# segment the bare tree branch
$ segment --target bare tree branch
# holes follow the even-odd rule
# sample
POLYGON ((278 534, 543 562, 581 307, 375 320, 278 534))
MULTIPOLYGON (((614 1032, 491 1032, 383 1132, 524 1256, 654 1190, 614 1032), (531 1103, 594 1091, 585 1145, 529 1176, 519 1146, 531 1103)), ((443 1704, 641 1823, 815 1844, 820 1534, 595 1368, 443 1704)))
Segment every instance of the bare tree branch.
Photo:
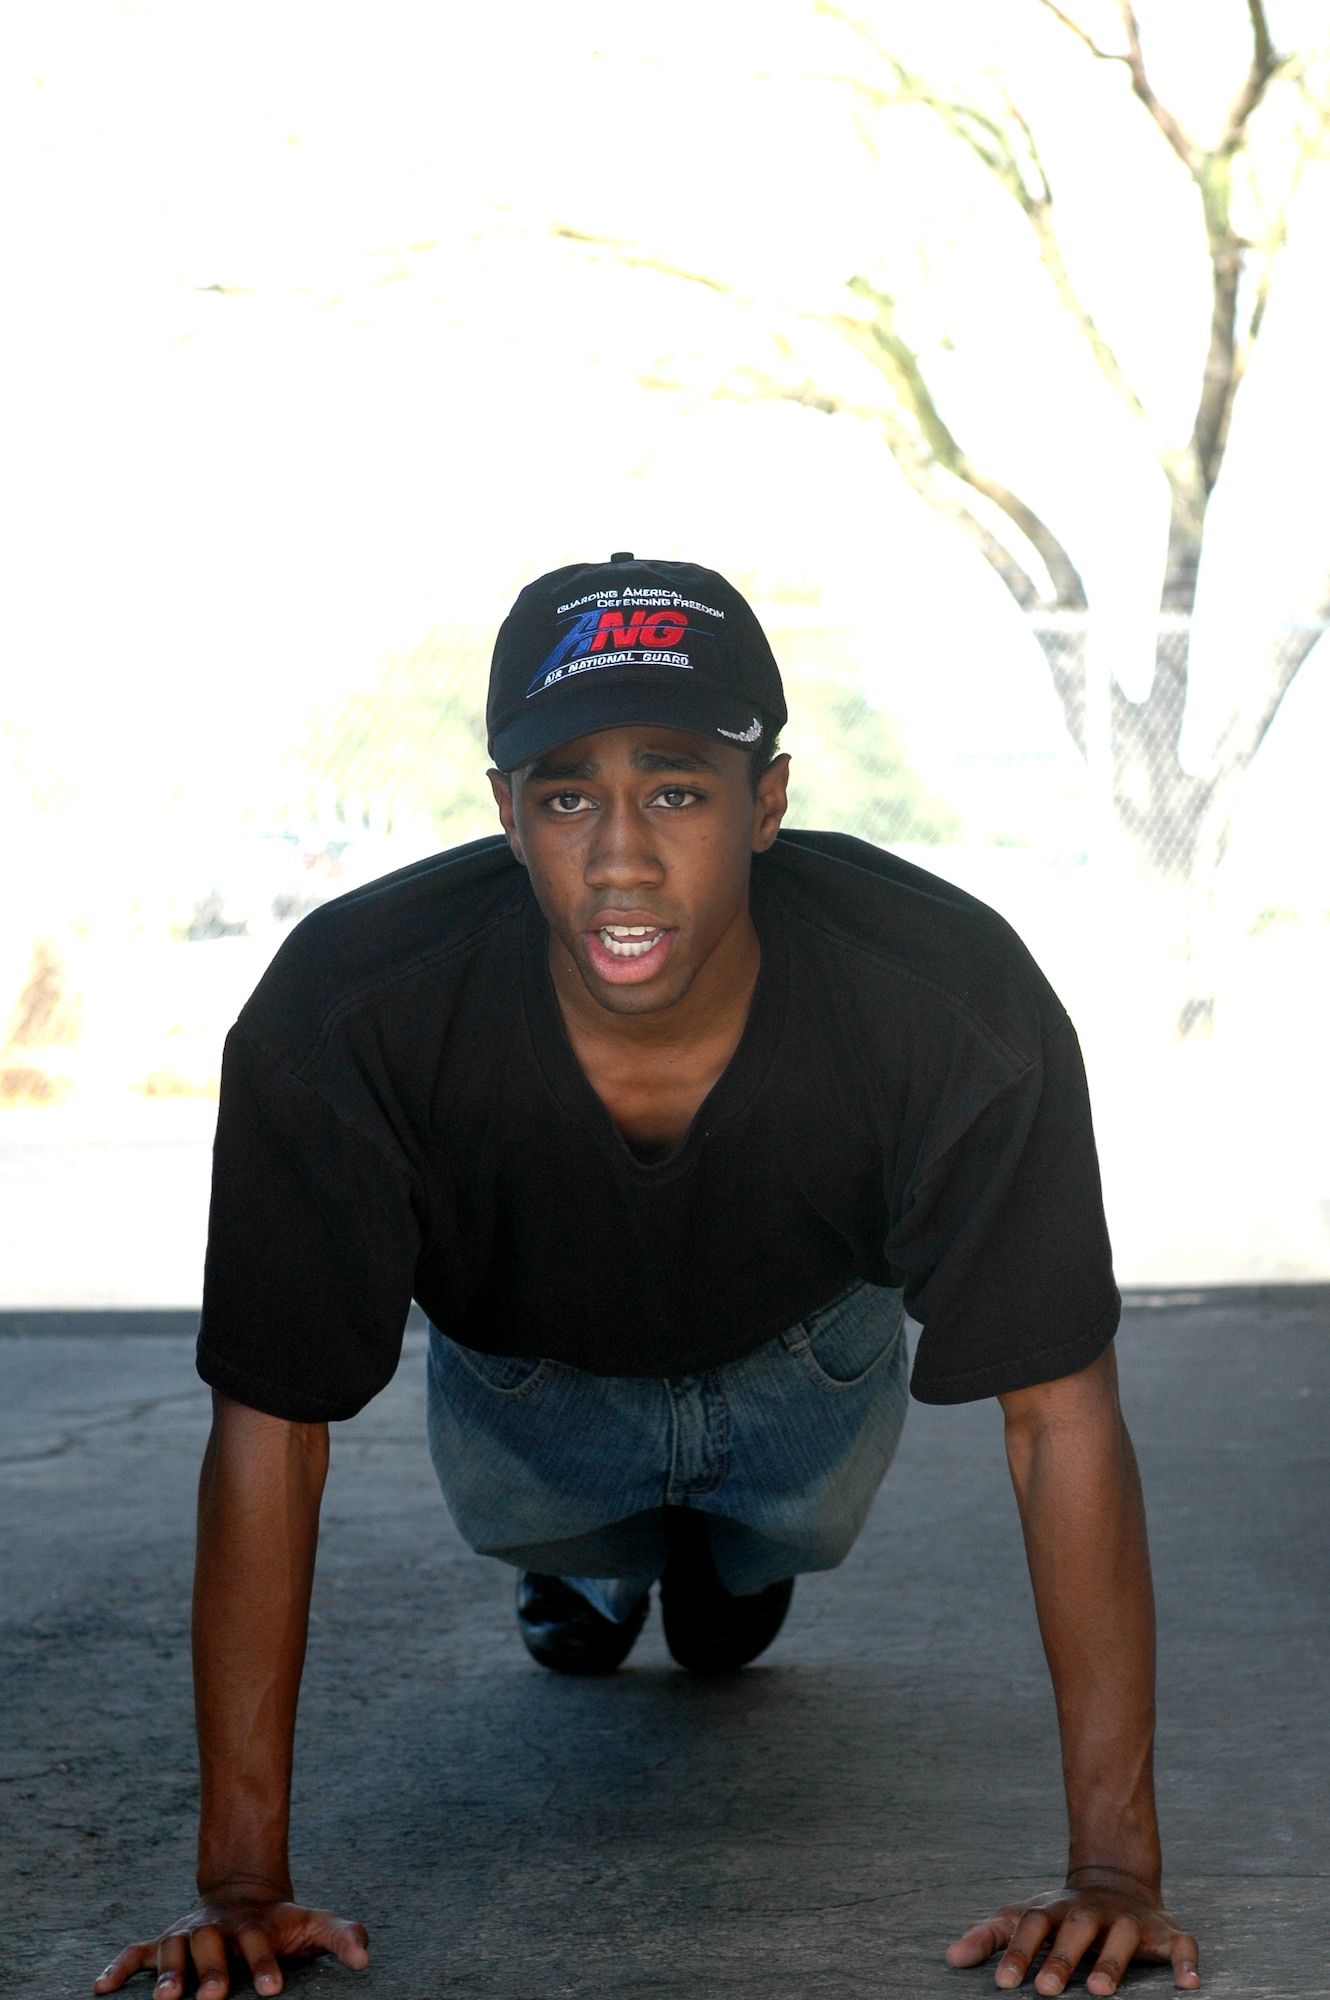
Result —
POLYGON ((1254 679, 1235 709, 1217 743, 1209 764, 1219 778, 1244 774, 1265 739, 1286 693, 1302 664, 1330 625, 1330 565, 1315 587, 1306 593, 1268 648, 1264 674, 1254 679))
POLYGON ((1093 56, 1102 61, 1113 61, 1127 64, 1128 58, 1124 53, 1104 50, 1081 25, 1055 4, 1055 0, 1040 0, 1042 4, 1071 32, 1083 43, 1093 56))
POLYGON ((1229 109, 1217 151, 1221 155, 1232 155, 1244 142, 1250 117, 1261 101, 1270 82, 1287 61, 1276 53, 1267 22, 1263 0, 1247 0, 1253 38, 1253 54, 1247 75, 1229 109))
POLYGON ((851 281, 851 289, 871 301, 877 310, 871 322, 840 314, 829 322, 886 376, 916 420, 932 460, 1001 510, 1038 554, 1050 576, 1056 609, 1082 611, 1088 605, 1084 584, 1067 550, 1041 518, 1004 484, 979 470, 965 453, 940 414, 915 353, 894 327, 894 302, 860 277, 851 281))
MULTIPOLYGON (((1330 149, 1330 107, 1310 87, 1307 61, 1276 54, 1263 0, 1246 0, 1253 44, 1247 71, 1225 114, 1220 142, 1203 148, 1155 91, 1131 0, 1117 0, 1126 50, 1105 49, 1058 0, 1038 0, 1094 59, 1124 65, 1135 97, 1187 171, 1200 198, 1212 273, 1210 334, 1191 438, 1182 452, 1153 430, 1147 412, 1083 301, 1063 259, 1055 221, 1053 191, 1032 126, 1007 91, 994 109, 934 89, 884 46, 871 25, 832 0, 812 0, 817 11, 852 31, 877 59, 873 78, 843 77, 871 108, 921 105, 979 162, 1025 217, 1058 301, 1074 320, 1101 372, 1132 417, 1146 429, 1173 496, 1163 610, 1191 613, 1209 500, 1221 467, 1237 394, 1261 328, 1298 175, 1306 159, 1330 149), (1313 117, 1298 124, 1293 172, 1281 174, 1277 200, 1253 187, 1263 222, 1253 241, 1235 228, 1232 215, 1234 160, 1249 144, 1251 121, 1276 77, 1304 97, 1313 117)), ((811 376, 780 380, 751 367, 740 374, 755 395, 779 398, 832 414, 847 411, 875 424, 904 476, 933 511, 959 529, 1031 620, 1073 740, 1086 751, 1085 587, 1067 548, 1020 496, 971 460, 941 414, 921 362, 896 325, 895 302, 861 276, 850 283, 872 315, 815 313, 774 300, 745 298, 709 273, 681 269, 627 241, 593 237, 566 226, 553 232, 575 243, 603 247, 619 262, 698 284, 766 317, 773 334, 797 321, 831 330, 871 364, 888 393, 867 403, 846 400, 811 376)), ((1184 771, 1178 754, 1190 678, 1186 618, 1162 620, 1151 691, 1140 703, 1112 689, 1117 819, 1146 867, 1177 878, 1214 864, 1239 786, 1298 670, 1330 615, 1329 576, 1319 599, 1272 642, 1264 670, 1232 715, 1202 776, 1184 771)), ((735 375, 712 394, 737 394, 735 375)))
POLYGON ((1231 214, 1230 161, 1246 145, 1250 118, 1285 61, 1275 53, 1261 0, 1247 0, 1253 35, 1253 52, 1247 74, 1228 112, 1223 135, 1215 150, 1199 154, 1191 170, 1202 201, 1212 268, 1211 334, 1190 448, 1206 497, 1214 489, 1226 449, 1236 397, 1261 326, 1272 268, 1284 238, 1287 207, 1302 162, 1297 163, 1286 194, 1266 232, 1262 271, 1244 340, 1238 338, 1239 291, 1249 245, 1234 229, 1231 214))
POLYGON ((637 248, 630 239, 617 239, 580 231, 570 226, 558 224, 549 231, 553 237, 589 246, 607 248, 613 251, 617 262, 630 267, 646 268, 662 274, 698 284, 726 296, 739 297, 732 286, 707 274, 671 265, 654 255, 636 254, 637 248))
POLYGON ((1167 447, 1118 360, 1115 351, 1082 301, 1063 260, 1060 243, 1052 219, 1052 198, 1044 202, 1029 204, 1027 215, 1038 242, 1040 256, 1063 308, 1071 317, 1086 340, 1100 371, 1135 421, 1143 426, 1150 437, 1157 456, 1163 458, 1167 447))
POLYGON ((868 24, 851 17, 831 0, 817 0, 817 11, 840 21, 866 40, 894 77, 895 90, 882 93, 860 79, 848 79, 859 92, 881 106, 891 103, 916 103, 933 112, 949 132, 968 148, 1018 205, 1035 237, 1038 252, 1059 301, 1085 339, 1103 376, 1135 421, 1145 428, 1153 449, 1171 482, 1170 452, 1118 360, 1117 355, 1080 296, 1064 260, 1054 218, 1054 196, 1032 129, 1017 105, 1004 93, 1010 119, 1025 143, 1026 161, 1036 184, 1032 187, 1020 156, 1000 123, 975 106, 940 96, 880 44, 868 24))
POLYGON ((1250 120, 1274 77, 1291 62, 1276 53, 1262 0, 1247 0, 1253 47, 1247 73, 1226 114, 1222 137, 1213 150, 1200 147, 1156 93, 1145 60, 1138 21, 1130 0, 1117 0, 1127 44, 1125 55, 1106 50, 1054 0, 1040 2, 1099 59, 1124 62, 1133 91, 1188 172, 1200 197, 1211 266, 1211 324, 1204 371, 1187 452, 1182 455, 1155 447, 1173 494, 1165 608, 1189 609, 1193 600, 1206 505, 1217 481, 1229 435, 1236 397, 1262 326, 1274 262, 1284 241, 1287 207, 1300 164, 1263 234, 1252 308, 1241 339, 1238 330, 1240 292, 1249 252, 1256 248, 1233 228, 1230 161, 1247 143, 1250 120))
POLYGON ((813 0, 813 13, 837 20, 863 40, 883 59, 890 64, 894 64, 894 59, 877 37, 869 21, 850 14, 833 0, 813 0))
POLYGON ((770 317, 783 309, 797 319, 834 330, 869 361, 892 389, 894 407, 867 408, 823 391, 809 380, 791 386, 749 369, 748 378, 761 385, 760 393, 832 414, 847 411, 877 423, 898 466, 931 508, 960 529, 988 562, 1020 607, 1027 611, 1084 611, 1087 601, 1084 583, 1065 547, 1036 513, 999 480, 979 469, 962 449, 939 412, 915 354, 894 327, 894 301, 857 278, 851 288, 874 303, 875 317, 868 321, 848 315, 816 315, 780 303, 743 299, 722 279, 676 266, 625 239, 609 238, 558 224, 551 233, 560 239, 610 251, 617 262, 700 285, 770 317), (1048 572, 1052 600, 1013 553, 962 500, 956 486, 966 486, 999 509, 1026 540, 1048 572))
POLYGON ((1127 64, 1133 90, 1177 155, 1195 176, 1199 170, 1203 157, 1201 150, 1186 132, 1177 118, 1158 98, 1149 79, 1144 57, 1137 18, 1129 0, 1118 0, 1118 8, 1128 40, 1127 64))
POLYGON ((1288 63, 1284 73, 1304 103, 1315 115, 1315 125, 1310 132, 1303 130, 1298 134, 1300 162, 1304 165, 1309 160, 1330 158, 1330 94, 1316 94, 1311 85, 1309 73, 1311 66, 1295 58, 1288 63))
POLYGON ((1173 496, 1164 608, 1188 611, 1193 601, 1206 508, 1223 462, 1237 394, 1262 327, 1274 263, 1284 240, 1287 209, 1297 170, 1256 245, 1245 240, 1233 227, 1230 161, 1247 143, 1249 122, 1274 77, 1295 65, 1275 52, 1263 0, 1246 0, 1252 32, 1252 54, 1246 75, 1226 114, 1223 136, 1214 149, 1202 148, 1156 91, 1146 62, 1138 19, 1130 0, 1116 0, 1127 46, 1124 51, 1106 49, 1059 0, 1039 1, 1097 60, 1120 62, 1127 68, 1134 94, 1188 172, 1200 197, 1211 266, 1211 323, 1204 372, 1188 446, 1179 452, 1155 426, 1083 300, 1064 262, 1054 216, 1052 188, 1029 123, 1008 94, 1005 121, 931 89, 882 43, 872 25, 831 0, 815 0, 817 11, 841 22, 870 47, 889 75, 886 90, 853 78, 857 88, 879 106, 916 103, 930 109, 996 180, 1023 212, 1059 301, 1076 324, 1102 374, 1130 414, 1145 430, 1173 496), (1241 338, 1238 323, 1241 288, 1251 252, 1257 252, 1254 293, 1241 338))
POLYGON ((1263 0, 1248 0, 1248 11, 1252 26, 1256 61, 1274 65, 1274 46, 1270 33, 1263 0))
MULTIPOLYGON (((1011 551, 966 504, 959 487, 966 482, 989 498, 988 484, 942 466, 919 431, 902 421, 899 411, 883 406, 868 406, 829 394, 809 378, 799 383, 783 382, 751 366, 743 371, 757 398, 789 401, 826 414, 850 414, 876 424, 902 473, 933 511, 959 529, 997 575, 1020 608, 1030 614, 1049 613, 1063 607, 1050 603, 1046 592, 1011 551)), ((719 395, 734 395, 734 389, 722 388, 719 395)), ((1043 526, 1030 514, 1031 525, 1043 526)))

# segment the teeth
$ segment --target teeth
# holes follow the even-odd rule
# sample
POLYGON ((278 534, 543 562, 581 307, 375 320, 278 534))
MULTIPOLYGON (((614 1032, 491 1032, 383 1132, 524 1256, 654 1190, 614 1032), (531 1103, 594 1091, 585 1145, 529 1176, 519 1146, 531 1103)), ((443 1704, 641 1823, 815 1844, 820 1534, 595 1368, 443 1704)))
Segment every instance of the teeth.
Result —
POLYGON ((603 926, 598 933, 604 948, 613 956, 625 959, 631 959, 641 957, 654 947, 663 933, 657 928, 644 926, 603 926))

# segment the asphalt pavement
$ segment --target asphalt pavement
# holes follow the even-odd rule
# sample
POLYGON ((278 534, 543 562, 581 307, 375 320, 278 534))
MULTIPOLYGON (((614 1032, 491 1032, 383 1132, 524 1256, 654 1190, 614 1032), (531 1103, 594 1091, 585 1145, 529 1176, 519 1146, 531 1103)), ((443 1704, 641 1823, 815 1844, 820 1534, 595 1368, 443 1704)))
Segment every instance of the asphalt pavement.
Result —
MULTIPOLYGON (((858 1546, 839 1572, 800 1580, 786 1629, 763 1661, 734 1678, 701 1683, 671 1666, 654 1616, 627 1669, 607 1682, 562 1681, 530 1663, 513 1628, 511 1571, 471 1555, 447 1522, 423 1445, 423 1341, 413 1332, 392 1387, 335 1437, 299 1734, 294 1843, 297 1890, 368 1923, 374 1963, 362 1977, 325 1964, 292 1973, 292 1992, 396 2000, 602 2000, 602 1996, 964 1996, 992 1992, 992 1969, 952 1972, 941 1954, 967 1920, 1059 1876, 1064 1836, 1054 1721, 993 1404, 911 1411, 901 1453, 858 1546)), ((192 1369, 191 1315, 0 1314, 0 1480, 6 1524, 0 1583, 0 1992, 48 2000, 83 1993, 117 1948, 181 1912, 191 1895, 194 1787, 187 1638, 193 1491, 209 1405, 192 1369)), ((1121 1339, 1125 1395, 1147 1482, 1161 1611, 1160 1787, 1170 1905, 1201 1937, 1207 1990, 1216 1996, 1330 1996, 1327 1692, 1330 1668, 1330 1286, 1172 1296, 1129 1310, 1121 1339)), ((1139 1969, 1133 1989, 1171 1990, 1166 1971, 1139 1969)))

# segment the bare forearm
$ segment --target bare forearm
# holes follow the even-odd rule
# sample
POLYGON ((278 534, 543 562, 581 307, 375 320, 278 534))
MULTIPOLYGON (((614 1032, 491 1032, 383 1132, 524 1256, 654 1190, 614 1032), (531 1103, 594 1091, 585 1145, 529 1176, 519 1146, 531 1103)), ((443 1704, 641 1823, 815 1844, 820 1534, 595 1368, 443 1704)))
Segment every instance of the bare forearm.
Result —
POLYGON ((1154 1718, 1154 1610, 1144 1512, 1135 1456, 1119 1410, 1112 1351, 1080 1376, 1005 1400, 1009 1462, 1021 1515, 1039 1620, 1057 1701, 1069 1817, 1069 1869, 1116 1868, 1147 1884, 1159 1881, 1160 1856, 1152 1773, 1154 1718))
POLYGON ((248 1879, 289 1896, 287 1845, 292 1750, 328 1445, 326 1426, 289 1424, 216 1396, 214 1422, 200 1480, 193 1628, 194 1677, 201 1783, 199 1882, 201 1890, 248 1879))

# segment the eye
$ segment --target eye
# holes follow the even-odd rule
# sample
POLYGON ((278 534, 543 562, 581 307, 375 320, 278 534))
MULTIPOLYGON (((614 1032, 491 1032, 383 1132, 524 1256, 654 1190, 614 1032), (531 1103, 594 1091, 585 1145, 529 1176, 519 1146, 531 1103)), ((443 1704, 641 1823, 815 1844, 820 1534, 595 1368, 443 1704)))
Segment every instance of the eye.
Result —
POLYGON ((652 802, 669 810, 680 810, 701 796, 694 790, 681 786, 669 786, 661 790, 652 802))
POLYGON ((549 796, 544 803, 549 810, 558 816, 570 816, 582 811, 591 809, 592 802, 579 792, 565 790, 549 796))

